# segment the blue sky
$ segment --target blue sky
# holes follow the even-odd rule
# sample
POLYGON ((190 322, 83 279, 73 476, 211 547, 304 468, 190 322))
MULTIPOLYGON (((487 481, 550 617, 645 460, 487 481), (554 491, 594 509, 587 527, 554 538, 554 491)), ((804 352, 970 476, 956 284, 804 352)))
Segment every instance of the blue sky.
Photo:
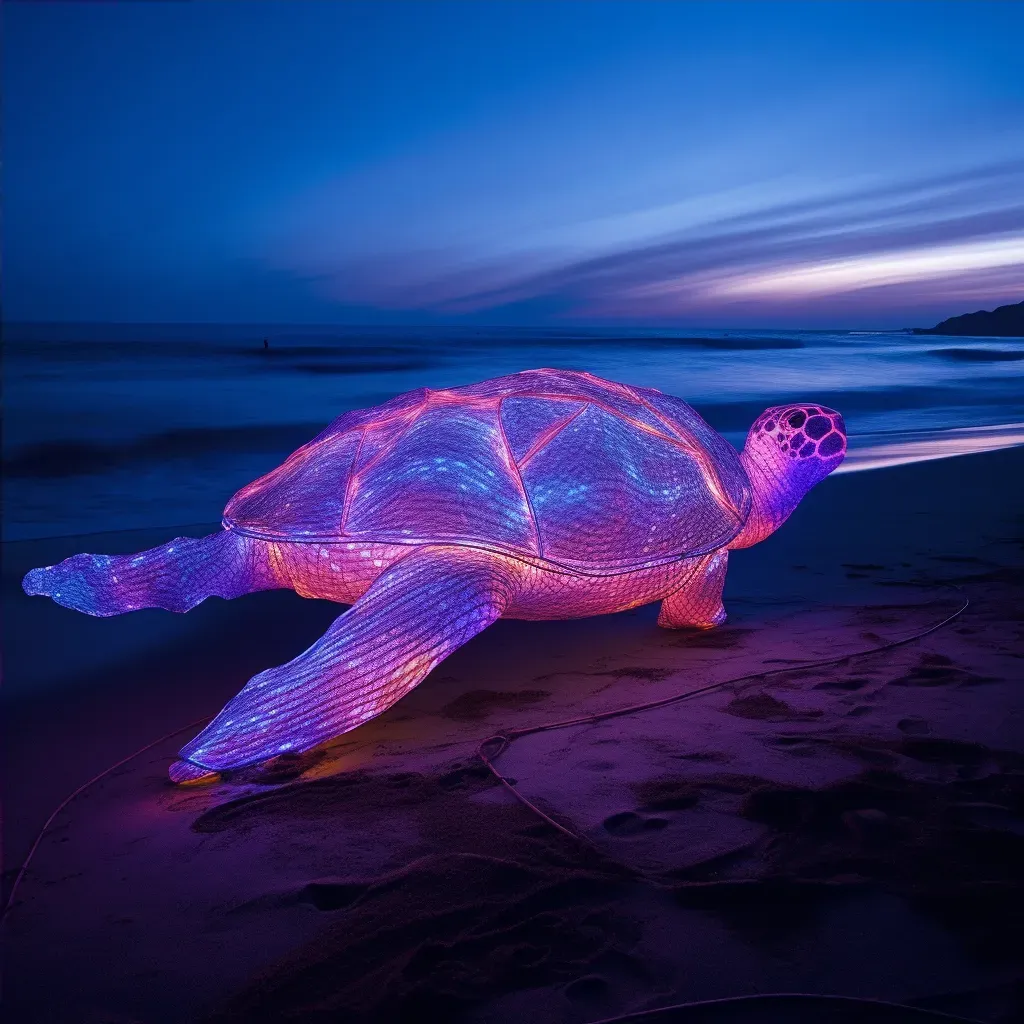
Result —
POLYGON ((388 2, 209 2, 7 3, 3 12, 3 301, 6 320, 675 325, 683 326, 898 327, 1024 298, 1024 3, 820 3, 388 2))

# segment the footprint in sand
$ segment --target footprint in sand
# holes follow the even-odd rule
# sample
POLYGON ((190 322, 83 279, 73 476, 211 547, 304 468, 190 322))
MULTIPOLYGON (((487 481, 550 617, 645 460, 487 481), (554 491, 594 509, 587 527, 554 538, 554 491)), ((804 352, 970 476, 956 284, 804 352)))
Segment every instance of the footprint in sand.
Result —
POLYGON ((551 696, 550 690, 530 689, 508 692, 481 689, 466 692, 444 706, 440 712, 443 717, 459 721, 474 721, 485 718, 495 712, 503 710, 517 710, 543 701, 551 696))
POLYGON ((805 720, 819 717, 824 713, 820 710, 799 711, 782 701, 765 692, 759 692, 733 698, 722 710, 727 714, 752 720, 779 721, 805 720))
POLYGON ((993 752, 985 745, 975 742, 938 738, 905 739, 901 745, 901 752, 916 760, 924 762, 953 764, 960 766, 979 765, 993 758, 993 752))
POLYGON ((659 817, 646 817, 631 811, 625 811, 610 816, 602 823, 605 830, 618 837, 628 837, 638 835, 650 831, 665 829, 669 823, 667 819, 659 817))
POLYGON ((939 654, 922 654, 918 664, 903 676, 890 680, 889 685, 898 686, 913 686, 930 687, 956 684, 961 685, 973 685, 993 681, 985 677, 978 676, 956 665, 949 657, 939 654))
POLYGON ((930 728, 925 720, 917 717, 906 717, 897 722, 897 728, 906 735, 915 736, 925 735, 930 732, 930 728))
POLYGON ((352 904, 370 888, 372 881, 360 881, 326 879, 308 882, 299 893, 299 901, 310 904, 318 910, 328 912, 344 909, 352 904))
POLYGON ((665 829, 671 821, 657 813, 684 811, 696 805, 700 799, 700 790, 691 780, 671 776, 646 780, 635 787, 635 793, 638 803, 637 809, 617 813, 604 820, 603 825, 605 830, 615 836, 628 837, 665 829))
POLYGON ((855 678, 851 679, 844 679, 828 680, 811 687, 815 690, 836 691, 857 691, 870 684, 871 680, 864 678, 855 678))
POLYGON ((484 764, 471 764, 465 767, 460 763, 455 763, 449 771, 439 777, 438 783, 443 790, 450 790, 458 789, 468 784, 475 782, 488 781, 493 778, 490 771, 484 764))

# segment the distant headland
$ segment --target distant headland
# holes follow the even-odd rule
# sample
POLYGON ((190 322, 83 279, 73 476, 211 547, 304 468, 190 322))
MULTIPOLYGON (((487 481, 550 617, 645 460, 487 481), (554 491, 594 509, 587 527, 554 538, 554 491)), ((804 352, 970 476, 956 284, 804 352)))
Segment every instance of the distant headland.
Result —
POLYGON ((910 328, 910 333, 964 336, 987 336, 1024 337, 1024 301, 1017 303, 998 307, 992 311, 979 311, 949 318, 930 328, 910 328))

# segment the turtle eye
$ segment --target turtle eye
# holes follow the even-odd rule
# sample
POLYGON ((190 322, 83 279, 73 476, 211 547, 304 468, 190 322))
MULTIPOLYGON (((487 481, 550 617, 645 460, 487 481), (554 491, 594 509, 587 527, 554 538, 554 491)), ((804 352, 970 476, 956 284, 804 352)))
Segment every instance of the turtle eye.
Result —
POLYGON ((801 411, 797 411, 788 418, 789 425, 795 428, 800 428, 806 420, 806 414, 801 411))

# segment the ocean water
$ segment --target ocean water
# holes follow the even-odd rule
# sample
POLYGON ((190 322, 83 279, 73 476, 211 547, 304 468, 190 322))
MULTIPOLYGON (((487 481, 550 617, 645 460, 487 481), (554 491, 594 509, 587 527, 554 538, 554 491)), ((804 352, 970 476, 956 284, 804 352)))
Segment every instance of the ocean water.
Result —
POLYGON ((576 330, 497 328, 342 328, 199 325, 6 325, 4 351, 3 538, 13 540, 151 527, 172 528, 215 522, 233 491, 270 469, 344 410, 370 406, 415 387, 447 388, 534 367, 571 368, 677 395, 688 401, 738 448, 754 418, 767 406, 800 399, 823 403, 843 412, 850 435, 850 455, 841 470, 849 472, 1024 443, 1024 339, 950 338, 879 332, 712 330, 576 330))

